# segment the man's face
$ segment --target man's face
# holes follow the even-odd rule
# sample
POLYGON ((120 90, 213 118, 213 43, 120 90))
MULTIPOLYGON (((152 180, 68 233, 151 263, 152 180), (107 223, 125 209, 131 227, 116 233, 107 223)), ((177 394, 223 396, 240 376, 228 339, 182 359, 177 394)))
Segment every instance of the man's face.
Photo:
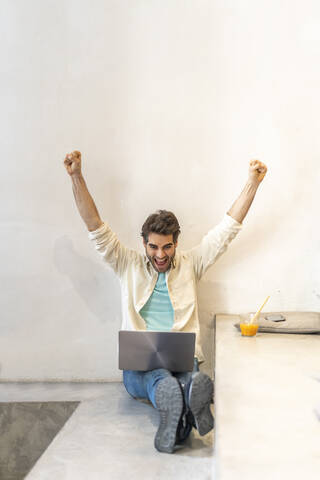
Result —
POLYGON ((147 257, 148 257, 156 271, 161 273, 166 272, 170 268, 172 260, 174 257, 177 244, 173 242, 173 234, 165 235, 154 233, 149 233, 148 242, 143 241, 145 248, 147 257))

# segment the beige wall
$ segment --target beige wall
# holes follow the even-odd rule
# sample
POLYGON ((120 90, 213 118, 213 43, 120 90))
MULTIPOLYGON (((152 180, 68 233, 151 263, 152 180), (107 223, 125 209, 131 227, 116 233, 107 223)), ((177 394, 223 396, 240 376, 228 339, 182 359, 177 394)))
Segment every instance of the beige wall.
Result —
POLYGON ((0 379, 117 379, 116 337, 121 318, 119 285, 111 270, 106 269, 91 247, 73 201, 70 182, 61 164, 65 153, 76 148, 83 152, 84 172, 101 214, 127 246, 140 248, 139 229, 146 215, 159 207, 174 210, 182 223, 181 249, 193 246, 223 216, 246 182, 248 159, 259 158, 269 166, 268 175, 246 220, 243 232, 200 284, 200 307, 205 333, 212 332, 212 313, 254 310, 269 293, 269 310, 319 310, 319 228, 318 224, 319 186, 320 35, 319 30, 320 5, 317 1, 139 0, 64 1, 2 0, 0 20, 1 42, 1 202, 0 379))

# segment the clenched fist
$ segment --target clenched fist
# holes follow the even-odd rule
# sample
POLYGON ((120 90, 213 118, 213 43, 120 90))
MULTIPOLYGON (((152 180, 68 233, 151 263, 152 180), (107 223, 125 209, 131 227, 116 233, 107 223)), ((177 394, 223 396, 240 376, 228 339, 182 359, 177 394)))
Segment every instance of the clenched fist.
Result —
POLYGON ((80 175, 81 173, 81 153, 78 151, 74 151, 71 153, 66 155, 64 162, 65 167, 69 175, 73 176, 74 175, 80 175))
POLYGON ((249 180, 250 180, 255 183, 260 183, 263 179, 266 174, 267 170, 267 168, 265 164, 258 160, 252 160, 250 161, 249 172, 249 180))

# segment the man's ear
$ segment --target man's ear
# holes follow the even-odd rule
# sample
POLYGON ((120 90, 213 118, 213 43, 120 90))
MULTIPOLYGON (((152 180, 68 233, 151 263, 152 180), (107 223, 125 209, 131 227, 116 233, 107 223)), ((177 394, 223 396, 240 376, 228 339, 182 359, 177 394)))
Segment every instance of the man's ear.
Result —
POLYGON ((175 249, 176 248, 178 244, 178 239, 174 244, 175 249))
POLYGON ((147 243, 143 237, 142 241, 143 239, 143 244, 145 248, 147 247, 147 243))

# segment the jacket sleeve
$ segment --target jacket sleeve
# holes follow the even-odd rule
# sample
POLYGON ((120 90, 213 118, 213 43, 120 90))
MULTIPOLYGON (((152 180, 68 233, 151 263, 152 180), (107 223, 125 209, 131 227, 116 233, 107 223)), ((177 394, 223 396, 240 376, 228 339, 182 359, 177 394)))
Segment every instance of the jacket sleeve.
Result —
POLYGON ((209 267, 216 262, 219 257, 225 252, 229 244, 235 237, 241 229, 242 225, 227 214, 225 214, 222 220, 218 225, 208 232, 202 240, 201 243, 192 249, 190 251, 192 257, 195 274, 198 280, 202 277, 209 267))
POLYGON ((126 269, 129 261, 133 259, 137 255, 135 251, 127 248, 122 245, 115 234, 105 222, 98 229, 89 233, 89 239, 93 241, 96 249, 103 258, 115 272, 117 274, 121 276, 126 269))

